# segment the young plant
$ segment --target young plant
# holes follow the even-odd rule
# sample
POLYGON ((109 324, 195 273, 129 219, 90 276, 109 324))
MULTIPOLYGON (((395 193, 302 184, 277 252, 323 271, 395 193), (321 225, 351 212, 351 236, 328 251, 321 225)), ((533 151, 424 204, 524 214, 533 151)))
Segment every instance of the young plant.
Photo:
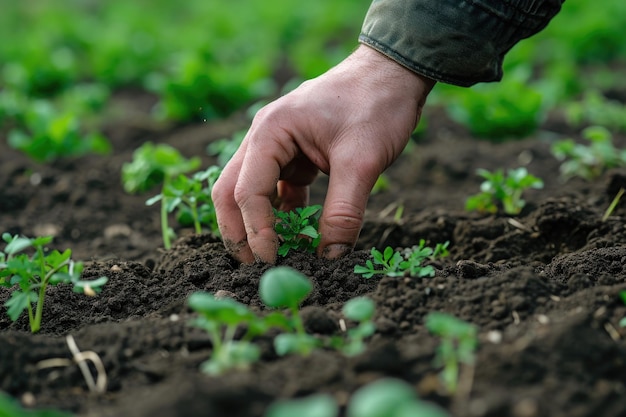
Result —
POLYGON ((9 395, 0 391, 0 417, 73 417, 73 414, 67 413, 59 410, 47 409, 26 409, 21 406, 19 402, 9 395))
POLYGON ((436 312, 427 314, 425 324, 428 330, 433 334, 441 338, 441 342, 435 358, 435 366, 443 366, 440 376, 444 386, 450 394, 454 394, 457 390, 460 373, 461 364, 473 367, 475 360, 475 351, 477 347, 477 328, 473 325, 448 314, 436 312))
POLYGON ((545 113, 542 94, 537 89, 529 87, 528 80, 531 72, 521 67, 519 70, 511 73, 509 77, 497 86, 481 85, 466 89, 455 89, 447 108, 448 113, 457 121, 468 127, 473 135, 495 141, 504 141, 511 138, 519 138, 527 136, 536 130, 545 113))
MULTIPOLYGON (((198 168, 200 164, 200 158, 185 159, 175 148, 165 144, 155 145, 149 141, 134 151, 132 162, 124 164, 122 168, 122 182, 125 190, 130 193, 139 193, 147 191, 158 185, 162 185, 162 195, 165 190, 170 190, 170 184, 181 175, 198 168)), ((170 249, 173 232, 169 226, 168 219, 169 197, 161 197, 160 213, 162 236, 165 249, 170 249)), ((150 198, 147 203, 153 204, 150 198)))
POLYGON ((282 400, 272 403, 264 415, 266 417, 292 417, 296 416, 301 417, 337 417, 339 411, 339 407, 335 399, 330 394, 315 394, 307 397, 291 400, 282 400))
POLYGON ((236 152, 240 146, 247 133, 247 130, 237 131, 231 138, 223 138, 214 141, 207 146, 207 153, 212 156, 216 156, 219 166, 224 167, 236 152))
POLYGON ((482 212, 497 213, 500 208, 508 215, 518 215, 526 204, 522 197, 524 191, 531 188, 535 189, 539 189, 543 188, 543 181, 540 179, 528 173, 527 168, 521 167, 516 169, 509 169, 506 176, 502 170, 498 170, 493 172, 483 169, 478 169, 477 174, 486 180, 480 186, 481 192, 468 198, 466 202, 466 210, 471 211, 475 210, 482 212))
POLYGON ((619 190, 614 197, 601 219, 604 222, 609 218, 616 208, 626 190, 623 187, 619 189, 619 190))
POLYGON ((274 340, 274 346, 277 353, 282 356, 291 353, 298 353, 306 356, 321 343, 317 339, 306 333, 299 312, 299 306, 312 290, 312 283, 305 275, 289 267, 279 266, 267 270, 260 278, 259 290, 260 298, 267 306, 275 308, 288 308, 291 313, 291 320, 288 322, 291 332, 281 333, 274 340))
MULTIPOLYGON (((349 417, 449 417, 448 413, 438 406, 432 403, 420 400, 417 396, 413 387, 400 379, 390 378, 383 378, 362 387, 357 390, 349 401, 345 415, 349 417)), ((315 394, 310 396, 298 399, 277 401, 270 406, 264 416, 269 417, 337 417, 339 413, 339 406, 333 397, 326 394, 315 394)))
POLYGON ((211 191, 221 172, 220 168, 216 166, 211 166, 207 170, 198 172, 191 177, 181 174, 164 184, 162 192, 146 201, 147 206, 160 201, 165 204, 165 208, 168 214, 178 209, 178 222, 183 225, 187 225, 192 224, 196 233, 198 234, 202 233, 202 225, 208 226, 212 233, 219 236, 219 231, 216 214, 211 195, 211 191))
POLYGON ((91 153, 104 154, 110 152, 111 146, 108 140, 99 133, 83 133, 77 116, 73 113, 67 112, 63 113, 56 111, 50 103, 45 101, 34 101, 23 116, 24 129, 12 129, 8 136, 8 142, 10 146, 23 152, 35 161, 42 162, 49 162, 63 158, 72 158, 91 153))
POLYGON ((371 260, 368 259, 365 266, 357 265, 354 268, 354 273, 362 275, 366 278, 370 278, 375 275, 398 276, 425 277, 434 277, 435 271, 431 265, 422 265, 425 260, 433 260, 437 257, 443 257, 448 255, 447 249, 449 242, 442 244, 437 244, 435 249, 425 246, 425 240, 421 239, 419 244, 401 251, 395 251, 390 247, 386 247, 383 252, 378 251, 374 246, 371 250, 371 260))
POLYGON ((418 398, 414 388, 407 383, 401 380, 393 378, 383 378, 362 387, 353 394, 348 404, 346 417, 406 417, 410 416, 431 417, 448 417, 447 413, 435 404, 423 401, 418 398))
POLYGON ((5 304, 9 316, 14 322, 27 309, 30 328, 33 333, 39 331, 41 325, 46 288, 50 285, 67 284, 72 284, 74 292, 81 292, 89 296, 93 296, 100 291, 108 279, 103 277, 90 281, 80 280, 84 264, 70 260, 72 250, 68 249, 61 253, 55 250, 46 254, 46 245, 52 241, 52 237, 27 238, 3 233, 2 238, 6 244, 4 251, 0 251, 0 285, 6 287, 19 286, 12 293, 10 298, 5 304), (23 252, 28 249, 32 249, 34 253, 30 255, 23 252))
POLYGON ((216 298, 211 294, 203 292, 194 292, 188 299, 189 306, 200 315, 191 324, 204 330, 208 333, 212 343, 212 353, 210 358, 201 365, 201 371, 211 375, 219 375, 231 369, 246 369, 260 358, 260 349, 249 340, 252 334, 251 329, 256 328, 251 325, 259 320, 245 305, 228 298, 216 298), (236 330, 241 326, 248 326, 247 334, 240 340, 234 340, 236 330))
POLYGON ((364 297, 358 297, 349 300, 344 305, 342 309, 343 315, 348 319, 359 323, 356 327, 352 328, 347 331, 347 341, 339 343, 339 349, 347 356, 354 356, 362 353, 365 349, 365 345, 364 340, 374 334, 376 328, 373 319, 375 308, 375 304, 370 298, 364 297))
POLYGON ((305 251, 311 253, 315 251, 321 240, 321 236, 318 231, 319 225, 319 219, 322 207, 319 205, 315 205, 302 208, 298 208, 294 211, 286 212, 275 210, 277 221, 275 225, 275 229, 281 242, 278 251, 279 255, 285 257, 291 249, 305 251))
POLYGON ((575 176, 581 177, 587 180, 591 180, 598 177, 609 168, 620 167, 626 166, 626 150, 622 150, 615 148, 612 142, 612 135, 606 128, 599 126, 592 126, 582 130, 582 136, 590 142, 588 146, 575 143, 572 139, 568 139, 556 142, 552 147, 552 152, 555 157, 563 162, 560 167, 560 171, 563 178, 568 179, 575 176))

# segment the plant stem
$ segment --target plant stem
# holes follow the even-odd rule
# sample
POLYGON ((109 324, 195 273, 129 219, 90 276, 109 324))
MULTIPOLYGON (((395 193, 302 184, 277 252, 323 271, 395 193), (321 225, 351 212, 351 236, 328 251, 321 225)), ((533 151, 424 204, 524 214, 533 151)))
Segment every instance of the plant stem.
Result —
POLYGON ((32 334, 39 331, 43 312, 43 307, 45 294, 45 290, 47 285, 48 275, 45 270, 45 259, 42 247, 37 245, 37 252, 39 257, 39 261, 41 282, 40 287, 38 293, 38 299, 34 316, 30 302, 29 303, 29 323, 32 334))
POLYGON ((194 226, 196 234, 201 234, 202 232, 202 228, 198 217, 197 208, 197 204, 193 203, 189 203, 191 210, 194 223, 194 226))
POLYGON ((296 307, 291 307, 292 315, 295 329, 298 334, 302 335, 306 334, 301 318, 298 313, 298 308, 296 307))
POLYGON ((611 203, 605 212, 601 220, 605 222, 615 209, 625 191, 626 190, 622 187, 615 196, 611 203))
POLYGON ((167 204, 167 196, 165 195, 165 191, 169 184, 169 177, 166 175, 164 179, 164 183, 162 189, 161 210, 161 221, 162 237, 165 249, 168 250, 171 248, 171 243, 169 233, 168 217, 167 204))

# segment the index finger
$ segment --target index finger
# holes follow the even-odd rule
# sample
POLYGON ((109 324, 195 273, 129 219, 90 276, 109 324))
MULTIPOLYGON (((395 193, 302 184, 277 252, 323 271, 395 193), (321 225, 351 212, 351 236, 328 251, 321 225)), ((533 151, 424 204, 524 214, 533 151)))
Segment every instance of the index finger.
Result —
POLYGON ((234 192, 235 199, 240 210, 247 238, 247 242, 256 260, 268 263, 275 263, 278 249, 278 238, 274 228, 275 220, 271 199, 275 192, 282 168, 295 158, 298 149, 294 141, 285 131, 279 130, 264 129, 262 134, 259 129, 253 129, 250 134, 244 158, 234 192))

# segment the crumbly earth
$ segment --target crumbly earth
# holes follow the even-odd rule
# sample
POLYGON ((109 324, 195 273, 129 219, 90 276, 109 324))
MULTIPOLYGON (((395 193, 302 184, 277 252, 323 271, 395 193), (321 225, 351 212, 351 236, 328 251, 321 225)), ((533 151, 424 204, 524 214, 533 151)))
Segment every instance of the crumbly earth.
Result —
MULTIPOLYGON (((475 139, 436 110, 427 112, 428 132, 387 171, 390 188, 372 197, 357 251, 342 260, 330 261, 296 253, 278 261, 310 276, 315 289, 304 305, 305 324, 310 332, 328 335, 339 333, 340 306, 353 296, 368 295, 377 303, 376 331, 365 353, 350 359, 330 350, 319 350, 307 357, 275 355, 269 337, 261 338, 262 360, 250 369, 212 378, 201 373, 198 367, 212 352, 208 335, 187 325, 192 316, 185 301, 193 291, 224 291, 263 314, 257 284, 266 265, 240 265, 227 255, 220 241, 209 235, 194 236, 187 230, 178 230, 181 237, 170 252, 161 248, 157 207, 145 207, 146 195, 126 195, 120 184, 120 169, 140 144, 147 140, 174 145, 187 156, 200 155, 206 165, 213 162, 205 153, 206 144, 245 127, 246 121, 237 116, 222 122, 180 126, 156 126, 147 116, 152 99, 134 92, 118 93, 107 132, 114 145, 114 153, 45 165, 35 164, 0 142, 0 230, 29 236, 53 234, 55 249, 73 248, 75 260, 86 260, 85 278, 108 276, 110 281, 96 298, 75 294, 67 287, 49 288, 41 333, 31 336, 24 316, 13 324, 3 312, 0 318, 0 388, 32 407, 50 407, 70 411, 81 417, 132 416, 261 416, 274 399, 328 392, 343 406, 358 387, 384 376, 400 377, 414 386, 421 397, 440 404, 456 417, 613 417, 626 415, 626 330, 618 325, 626 310, 618 295, 626 288, 626 204, 620 203, 607 221, 600 220, 619 187, 626 186, 626 171, 615 170, 590 183, 576 178, 565 183, 558 178, 558 163, 548 151, 554 139, 578 135, 553 114, 536 134, 526 139, 496 144, 475 139), (480 343, 474 370, 464 369, 466 394, 449 397, 440 387, 433 359, 438 340, 424 328, 424 316, 433 311, 447 312, 478 326, 480 343), (527 206, 519 216, 483 215, 464 211, 465 197, 478 191, 477 168, 514 168, 523 165, 545 181, 545 189, 526 192, 527 206), (365 262, 370 246, 408 247, 422 239, 431 244, 450 241, 450 256, 434 263, 435 278, 363 278, 352 273, 355 264, 365 262), (77 366, 43 368, 40 361, 70 357, 65 336, 72 335, 81 351, 95 351, 106 369, 107 393, 91 395, 77 366), (395 208, 402 203, 405 216, 394 221, 395 208)), ((313 203, 322 202, 326 179, 322 177, 314 187, 313 203)), ((10 291, 0 287, 0 304, 8 299, 10 291)), ((625 146, 626 137, 617 135, 617 145, 625 146)))

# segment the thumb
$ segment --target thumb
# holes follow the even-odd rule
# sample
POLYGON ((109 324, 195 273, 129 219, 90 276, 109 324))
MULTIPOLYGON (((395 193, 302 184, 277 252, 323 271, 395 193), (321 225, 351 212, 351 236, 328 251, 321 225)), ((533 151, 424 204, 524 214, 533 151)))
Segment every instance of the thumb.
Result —
POLYGON ((378 163, 369 163, 350 155, 350 159, 334 163, 331 167, 328 190, 320 222, 319 230, 321 235, 321 240, 318 250, 318 255, 330 259, 335 259, 343 256, 352 251, 358 239, 364 220, 365 211, 369 196, 376 180, 384 168, 378 163))

